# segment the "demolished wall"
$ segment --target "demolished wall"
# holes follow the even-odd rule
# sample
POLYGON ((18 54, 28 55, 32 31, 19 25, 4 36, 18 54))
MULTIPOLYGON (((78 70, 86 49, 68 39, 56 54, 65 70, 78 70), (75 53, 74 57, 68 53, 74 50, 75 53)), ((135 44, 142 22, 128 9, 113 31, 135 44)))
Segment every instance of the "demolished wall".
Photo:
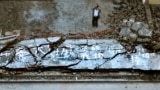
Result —
POLYGON ((12 48, 0 53, 0 67, 5 69, 19 69, 23 68, 26 69, 31 68, 33 69, 38 67, 40 68, 53 67, 63 67, 71 69, 130 69, 151 70, 160 70, 159 65, 160 64, 158 60, 160 56, 158 54, 149 52, 140 45, 134 47, 126 46, 114 39, 68 39, 64 40, 59 37, 52 37, 48 38, 43 38, 27 40, 24 40, 18 43, 12 48), (51 42, 54 47, 51 48, 51 42))

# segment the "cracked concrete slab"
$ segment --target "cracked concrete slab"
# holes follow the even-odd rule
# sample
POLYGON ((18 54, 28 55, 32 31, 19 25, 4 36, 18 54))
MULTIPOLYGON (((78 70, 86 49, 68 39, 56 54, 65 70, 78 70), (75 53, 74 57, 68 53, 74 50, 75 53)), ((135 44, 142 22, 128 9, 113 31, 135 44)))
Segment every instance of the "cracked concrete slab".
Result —
MULTIPOLYGON (((160 64, 157 60, 158 60, 160 55, 155 53, 150 53, 140 45, 135 47, 136 48, 136 52, 131 52, 127 50, 126 49, 121 43, 114 39, 94 39, 96 40, 90 39, 68 39, 63 43, 56 49, 50 53, 43 59, 41 57, 49 51, 50 51, 49 45, 44 45, 40 46, 39 45, 46 43, 48 43, 46 39, 42 38, 38 38, 40 39, 25 40, 17 44, 15 57, 14 57, 12 62, 9 61, 9 59, 5 59, 5 62, 4 60, 4 56, 7 58, 12 54, 12 50, 8 50, 11 54, 7 54, 7 52, 4 52, 0 54, 0 60, 4 62, 1 62, 0 61, 0 66, 8 65, 5 67, 10 68, 27 68, 31 66, 36 66, 47 67, 54 66, 52 67, 59 66, 65 66, 71 69, 100 69, 130 69, 151 70, 159 70, 160 68, 160 67, 158 67, 160 64), (31 54, 26 47, 30 48, 31 54), (87 42, 92 42, 90 41, 94 41, 94 43, 89 43, 87 42), (37 49, 35 45, 39 46, 38 49, 37 49), (33 56, 32 54, 34 54, 34 58, 33 56)), ((50 37, 50 40, 56 42, 58 38, 59 37, 50 37)))

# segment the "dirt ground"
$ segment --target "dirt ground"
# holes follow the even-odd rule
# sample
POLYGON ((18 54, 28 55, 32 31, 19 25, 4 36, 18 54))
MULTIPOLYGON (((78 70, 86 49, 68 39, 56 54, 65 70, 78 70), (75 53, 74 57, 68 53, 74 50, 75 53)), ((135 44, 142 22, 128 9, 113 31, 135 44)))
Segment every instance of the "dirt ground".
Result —
POLYGON ((28 34, 34 30, 38 29, 47 30, 51 30, 63 33, 65 34, 71 32, 91 32, 99 30, 104 30, 108 27, 106 21, 107 16, 113 9, 114 4, 113 6, 112 0, 100 0, 102 1, 96 0, 80 0, 82 1, 76 0, 50 0, 44 1, 39 0, 35 1, 19 0, 8 0, 6 1, 0 1, 0 30, 4 32, 3 33, 7 31, 20 30, 27 32, 28 34), (100 7, 102 12, 101 17, 99 21, 99 27, 97 28, 92 28, 91 22, 92 20, 92 8, 98 3, 100 7))
POLYGON ((106 21, 108 13, 112 13, 111 12, 113 9, 114 4, 113 6, 112 0, 100 0, 102 1, 96 0, 80 0, 82 1, 76 0, 66 0, 68 1, 62 0, 55 0, 56 4, 57 2, 56 8, 58 12, 58 17, 53 23, 50 28, 54 28, 52 29, 55 30, 65 33, 72 32, 91 32, 99 30, 104 30, 108 27, 106 23, 106 21), (99 5, 102 12, 101 13, 100 19, 99 22, 99 27, 97 28, 93 28, 92 25, 92 8, 97 4, 99 5))
POLYGON ((49 21, 53 21, 55 18, 54 10, 55 11, 57 11, 53 8, 55 8, 55 3, 51 1, 31 1, 23 0, 25 1, 19 0, 15 1, 17 0, 11 1, 13 0, 9 0, 5 1, 0 1, 0 30, 1 28, 3 32, 17 30, 23 30, 28 31, 36 29, 47 29, 48 24, 52 22, 49 21), (43 12, 47 12, 47 14, 45 13, 43 12), (43 15, 46 14, 45 16, 43 15), (44 19, 46 20, 43 20, 44 19))

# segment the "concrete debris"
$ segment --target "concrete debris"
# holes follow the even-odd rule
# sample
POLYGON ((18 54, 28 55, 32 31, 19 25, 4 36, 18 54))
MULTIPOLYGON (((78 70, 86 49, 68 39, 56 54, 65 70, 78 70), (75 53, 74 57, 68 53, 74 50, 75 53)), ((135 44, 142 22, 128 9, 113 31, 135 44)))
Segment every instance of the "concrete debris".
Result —
POLYGON ((141 28, 142 28, 142 22, 136 22, 132 25, 132 29, 136 32, 141 28))
POLYGON ((9 32, 5 32, 5 36, 9 36, 13 35, 13 33, 8 31, 9 32))
MULTIPOLYGON (((47 45, 48 41, 47 40, 42 38, 42 39, 29 40, 25 40, 19 43, 15 48, 16 52, 15 57, 11 57, 14 59, 11 63, 10 58, 12 54, 13 56, 13 50, 7 50, 7 51, 0 54, 0 66, 2 67, 18 69, 21 68, 30 68, 30 67, 34 68, 38 66, 43 67, 54 67, 63 66, 72 69, 96 69, 94 68, 103 69, 111 69, 109 68, 115 69, 119 69, 121 68, 126 69, 130 68, 134 69, 149 70, 159 70, 160 68, 155 66, 154 65, 155 61, 159 56, 160 55, 154 53, 150 53, 145 49, 141 46, 135 46, 136 52, 132 52, 118 42, 117 40, 113 39, 95 39, 97 40, 89 39, 78 39, 80 40, 72 39, 68 39, 64 42, 58 47, 56 48, 43 59, 41 58, 49 51, 50 51, 49 45, 47 45), (30 53, 28 50, 26 47, 30 48, 30 53), (94 43, 89 43, 87 42, 91 42, 94 41, 94 43), (127 56, 130 55, 130 58, 127 56), (34 58, 33 56, 32 54, 34 54, 34 58)), ((54 42, 59 38, 56 37, 51 37, 48 39, 54 42)), ((160 64, 160 63, 156 63, 155 65, 159 66, 160 64)))
POLYGON ((131 27, 135 22, 135 18, 129 18, 128 23, 127 21, 127 26, 131 27))
POLYGON ((138 35, 142 37, 151 37, 152 35, 152 31, 148 29, 141 29, 138 31, 138 35))
POLYGON ((133 43, 134 42, 137 40, 138 36, 138 35, 134 33, 130 33, 129 37, 129 41, 130 39, 133 43))
POLYGON ((123 0, 122 2, 118 4, 119 6, 120 7, 116 7, 114 11, 115 12, 117 13, 112 15, 108 21, 110 24, 111 22, 111 26, 115 28, 117 28, 115 27, 121 28, 122 23, 124 24, 122 25, 127 24, 127 26, 131 27, 132 25, 133 24, 137 21, 143 22, 147 22, 144 5, 141 1, 142 0, 131 0, 133 1, 127 0, 123 0), (127 23, 126 21, 127 19, 127 23))
POLYGON ((131 33, 132 33, 130 29, 131 28, 126 27, 122 27, 124 28, 121 28, 120 32, 120 36, 127 36, 131 33))
POLYGON ((132 18, 131 17, 130 21, 126 19, 124 19, 122 24, 121 27, 122 25, 120 32, 120 36, 122 36, 126 38, 121 38, 126 41, 128 40, 132 40, 130 41, 137 42, 135 41, 140 42, 142 42, 140 41, 145 42, 145 41, 148 42, 152 39, 147 39, 152 37, 152 31, 149 29, 147 28, 149 28, 148 25, 142 22, 136 21, 132 18), (130 24, 127 24, 128 23, 130 24))

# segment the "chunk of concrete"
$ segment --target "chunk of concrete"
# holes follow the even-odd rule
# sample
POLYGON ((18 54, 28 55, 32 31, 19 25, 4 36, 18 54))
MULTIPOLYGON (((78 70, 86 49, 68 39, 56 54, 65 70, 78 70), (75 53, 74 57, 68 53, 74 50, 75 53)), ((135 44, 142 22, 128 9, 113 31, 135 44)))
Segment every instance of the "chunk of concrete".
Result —
POLYGON ((127 26, 128 19, 123 19, 122 25, 125 26, 127 26))
POLYGON ((150 42, 152 40, 149 38, 137 38, 137 41, 140 42, 150 42))
POLYGON ((145 28, 148 29, 149 28, 148 24, 143 23, 143 27, 141 28, 145 28))
POLYGON ((136 41, 137 37, 138 37, 137 34, 133 33, 130 33, 129 37, 131 41, 136 41))
POLYGON ((126 27, 122 27, 120 33, 121 36, 127 36, 131 33, 132 33, 130 29, 131 28, 126 27))
POLYGON ((6 36, 10 36, 14 34, 13 33, 8 31, 6 32, 5 33, 6 36))
POLYGON ((143 42, 150 42, 151 40, 151 38, 145 38, 144 37, 143 42))
POLYGON ((131 28, 133 28, 131 29, 137 32, 141 27, 142 29, 143 24, 140 22, 135 22, 132 26, 131 28))
POLYGON ((127 22, 127 26, 131 27, 134 23, 135 22, 135 18, 129 18, 129 21, 127 22))
POLYGON ((151 37, 152 35, 152 31, 148 29, 141 29, 138 31, 138 35, 144 37, 151 37))
POLYGON ((138 43, 139 42, 143 42, 143 39, 141 38, 137 38, 138 43))

